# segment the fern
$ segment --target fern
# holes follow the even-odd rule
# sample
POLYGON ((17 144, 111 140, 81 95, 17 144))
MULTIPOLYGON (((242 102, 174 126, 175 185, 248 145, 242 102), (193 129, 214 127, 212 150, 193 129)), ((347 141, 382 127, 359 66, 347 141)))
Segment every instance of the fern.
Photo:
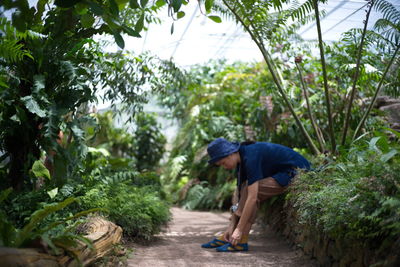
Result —
POLYGON ((32 215, 30 220, 28 224, 22 228, 20 232, 19 231, 13 245, 17 247, 21 246, 23 243, 32 238, 33 230, 38 226, 40 222, 50 214, 55 212, 64 208, 75 201, 75 199, 73 198, 69 198, 63 201, 64 202, 51 204, 50 205, 40 210, 35 211, 32 215))
POLYGON ((23 49, 23 45, 20 41, 22 37, 26 37, 30 35, 29 33, 20 34, 11 24, 6 18, 0 18, 0 37, 2 37, 0 43, 0 57, 7 61, 12 62, 17 62, 23 60, 25 56, 33 59, 32 55, 28 51, 23 49))
POLYGON ((25 56, 26 57, 33 59, 32 55, 26 50, 23 49, 23 44, 18 43, 18 40, 5 40, 2 42, 0 42, 0 58, 2 58, 7 61, 13 62, 17 62, 23 60, 25 56))
POLYGON ((381 12, 383 16, 383 18, 376 21, 375 26, 374 24, 374 29, 378 31, 382 36, 395 45, 400 45, 400 11, 392 4, 385 0, 377 0, 374 4, 375 10, 381 12))
POLYGON ((169 175, 169 176, 171 180, 175 180, 182 171, 184 166, 185 161, 186 163, 187 158, 185 155, 181 155, 172 159, 169 175))

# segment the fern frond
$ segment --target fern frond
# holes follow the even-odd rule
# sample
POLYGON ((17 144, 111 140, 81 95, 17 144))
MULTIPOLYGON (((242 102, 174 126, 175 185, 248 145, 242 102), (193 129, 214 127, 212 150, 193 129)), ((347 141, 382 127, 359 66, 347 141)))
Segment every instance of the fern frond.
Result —
POLYGON ((307 0, 307 1, 301 4, 299 4, 296 0, 293 4, 289 9, 290 13, 291 13, 291 17, 294 21, 298 20, 302 20, 306 17, 314 10, 313 1, 311 0, 307 0))
POLYGON ((0 42, 0 58, 2 58, 6 61, 13 62, 17 62, 23 60, 25 56, 30 58, 33 59, 32 55, 26 50, 23 49, 23 44, 19 44, 17 40, 5 40, 2 42, 0 42))
POLYGON ((383 36, 384 36, 386 40, 390 42, 395 44, 399 44, 400 42, 400 25, 395 23, 392 21, 385 19, 379 19, 375 22, 374 29, 377 30, 383 36))
POLYGON ((171 180, 175 180, 181 172, 183 170, 184 164, 187 159, 187 156, 183 155, 182 155, 175 157, 172 161, 170 175, 171 180))
POLYGON ((383 18, 392 22, 399 27, 400 21, 400 10, 399 10, 391 3, 386 0, 376 0, 374 3, 374 8, 375 10, 380 12, 383 14, 383 18))

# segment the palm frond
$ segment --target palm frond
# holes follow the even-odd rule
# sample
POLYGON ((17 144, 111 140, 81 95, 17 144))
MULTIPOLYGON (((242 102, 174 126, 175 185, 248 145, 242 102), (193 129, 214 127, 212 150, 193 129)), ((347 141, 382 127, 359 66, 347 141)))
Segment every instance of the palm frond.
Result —
POLYGON ((399 10, 391 3, 386 0, 376 0, 374 3, 374 9, 377 11, 381 12, 383 15, 383 19, 393 22, 398 28, 400 25, 400 10, 399 10))

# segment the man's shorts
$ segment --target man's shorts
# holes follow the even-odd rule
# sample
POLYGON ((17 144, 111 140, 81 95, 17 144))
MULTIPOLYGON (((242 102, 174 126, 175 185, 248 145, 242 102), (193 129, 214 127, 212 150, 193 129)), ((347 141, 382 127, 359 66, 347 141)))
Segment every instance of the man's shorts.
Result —
MULTIPOLYGON (((256 218, 257 210, 261 202, 262 202, 272 197, 283 193, 287 187, 281 186, 273 177, 269 177, 258 181, 258 187, 259 185, 257 200, 257 209, 255 209, 249 220, 250 223, 254 223, 256 218)), ((238 209, 234 212, 237 216, 241 216, 244 208, 245 203, 247 199, 247 180, 242 186, 240 196, 240 200, 238 205, 238 209)))

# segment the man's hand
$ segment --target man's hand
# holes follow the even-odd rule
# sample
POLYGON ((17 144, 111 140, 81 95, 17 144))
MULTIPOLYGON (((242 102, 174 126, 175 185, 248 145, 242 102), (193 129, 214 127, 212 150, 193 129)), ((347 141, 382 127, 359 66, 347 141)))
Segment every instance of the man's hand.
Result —
POLYGON ((242 237, 242 232, 237 228, 236 228, 233 233, 230 240, 230 243, 235 246, 236 245, 239 243, 242 237))
POLYGON ((229 241, 231 238, 232 232, 228 230, 226 231, 225 232, 223 236, 225 241, 229 242, 229 241))

